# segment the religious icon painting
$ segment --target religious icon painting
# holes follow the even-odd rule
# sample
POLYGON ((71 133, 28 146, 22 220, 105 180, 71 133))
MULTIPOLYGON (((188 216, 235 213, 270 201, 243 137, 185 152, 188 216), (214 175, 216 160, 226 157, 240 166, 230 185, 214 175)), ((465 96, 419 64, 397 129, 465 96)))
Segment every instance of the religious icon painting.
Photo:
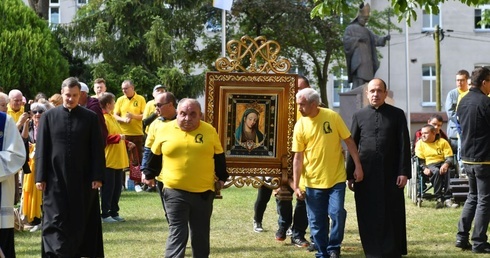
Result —
POLYGON ((227 131, 226 146, 224 146, 227 151, 226 155, 273 157, 275 156, 276 145, 275 141, 276 129, 275 122, 277 118, 276 110, 277 108, 277 95, 241 94, 228 94, 226 106, 227 105, 229 111, 227 117, 227 131))

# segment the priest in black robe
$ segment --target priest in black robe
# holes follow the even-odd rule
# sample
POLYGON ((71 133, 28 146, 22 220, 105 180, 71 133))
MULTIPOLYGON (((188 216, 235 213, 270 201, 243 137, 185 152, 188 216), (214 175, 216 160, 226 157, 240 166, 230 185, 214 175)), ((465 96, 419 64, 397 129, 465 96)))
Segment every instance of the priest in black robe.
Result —
POLYGON ((105 168, 105 158, 98 118, 95 113, 78 105, 80 94, 80 84, 76 78, 69 78, 63 81, 61 92, 63 99, 63 105, 48 111, 41 118, 37 136, 36 157, 36 187, 44 192, 43 197, 42 257, 104 257, 98 188, 102 185, 103 172, 105 168))
POLYGON ((404 193, 404 187, 411 174, 410 140, 404 111, 384 102, 387 95, 386 84, 380 79, 375 78, 369 82, 367 88, 367 94, 370 105, 356 112, 353 117, 351 130, 352 136, 358 147, 361 162, 364 173, 364 180, 360 182, 354 182, 353 174, 355 166, 351 157, 349 157, 347 167, 347 174, 349 182, 349 188, 355 192, 355 198, 359 232, 366 257, 385 257, 394 258, 407 254, 406 221, 404 193))

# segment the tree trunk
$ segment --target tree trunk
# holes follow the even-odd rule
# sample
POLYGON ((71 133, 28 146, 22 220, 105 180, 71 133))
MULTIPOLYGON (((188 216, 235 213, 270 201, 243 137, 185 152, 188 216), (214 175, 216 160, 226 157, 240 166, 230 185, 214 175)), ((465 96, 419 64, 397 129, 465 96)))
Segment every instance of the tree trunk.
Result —
POLYGON ((49 0, 28 0, 29 4, 29 5, 35 12, 38 16, 46 20, 49 20, 49 0))

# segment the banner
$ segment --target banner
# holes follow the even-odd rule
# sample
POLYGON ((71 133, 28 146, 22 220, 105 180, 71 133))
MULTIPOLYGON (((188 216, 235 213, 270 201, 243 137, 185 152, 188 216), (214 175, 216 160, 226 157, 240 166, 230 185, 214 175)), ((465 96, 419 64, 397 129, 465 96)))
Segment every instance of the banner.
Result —
POLYGON ((213 7, 214 7, 225 10, 230 11, 232 6, 233 0, 213 0, 213 7))

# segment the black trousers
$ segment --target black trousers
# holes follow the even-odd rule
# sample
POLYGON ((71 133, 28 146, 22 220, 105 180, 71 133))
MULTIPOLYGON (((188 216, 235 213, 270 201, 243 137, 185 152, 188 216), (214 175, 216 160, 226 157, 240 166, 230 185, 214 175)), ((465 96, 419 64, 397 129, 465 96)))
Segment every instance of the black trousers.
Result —
POLYGON ((471 238, 474 248, 480 248, 488 242, 487 232, 490 219, 490 165, 486 164, 485 165, 465 164, 465 169, 468 177, 469 187, 468 197, 465 202, 458 225, 457 239, 463 241, 469 240, 469 232, 474 219, 474 226, 471 238))
POLYGON ((14 228, 12 228, 2 229, 4 228, 0 229, 0 246, 1 250, 5 256, 7 258, 14 258, 16 257, 15 253, 14 238, 14 228))
POLYGON ((293 238, 298 238, 303 239, 305 236, 306 230, 308 226, 308 221, 306 207, 306 202, 303 200, 296 200, 296 203, 293 214, 293 200, 280 200, 276 199, 277 210, 278 216, 278 227, 287 230, 292 224, 292 228, 293 238))
POLYGON ((265 186, 261 186, 258 190, 258 193, 257 198, 254 205, 254 221, 259 222, 261 223, 268 203, 272 194, 273 190, 265 186))
POLYGON ((101 217, 106 218, 110 216, 114 217, 118 216, 119 209, 119 205, 118 205, 121 194, 122 187, 122 183, 120 179, 123 174, 122 169, 117 169, 107 168, 104 172, 104 183, 101 188, 101 217))

